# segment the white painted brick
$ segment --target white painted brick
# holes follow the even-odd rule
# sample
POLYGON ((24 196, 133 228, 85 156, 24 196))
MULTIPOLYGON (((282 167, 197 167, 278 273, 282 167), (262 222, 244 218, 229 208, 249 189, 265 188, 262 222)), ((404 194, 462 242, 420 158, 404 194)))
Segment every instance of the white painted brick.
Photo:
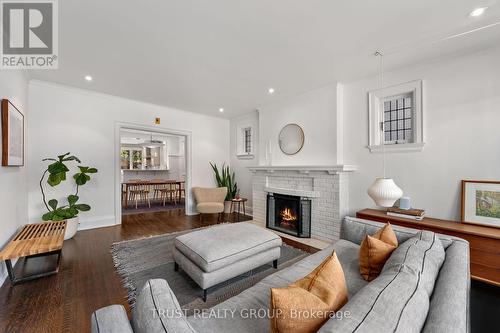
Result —
POLYGON ((299 173, 295 171, 282 171, 266 172, 258 171, 253 174, 253 214, 255 220, 265 222, 267 194, 263 189, 266 186, 300 190, 317 191, 321 194, 319 198, 313 198, 311 211, 312 215, 311 228, 312 237, 324 240, 334 240, 339 238, 340 230, 341 220, 348 211, 348 173, 343 173, 331 175, 325 172, 321 172, 313 171, 307 174, 299 173))

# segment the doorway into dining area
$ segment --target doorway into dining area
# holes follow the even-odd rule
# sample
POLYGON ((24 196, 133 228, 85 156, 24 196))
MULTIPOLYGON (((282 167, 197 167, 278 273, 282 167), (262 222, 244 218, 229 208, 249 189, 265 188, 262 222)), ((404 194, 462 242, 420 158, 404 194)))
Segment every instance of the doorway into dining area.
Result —
POLYGON ((184 211, 186 203, 187 154, 186 143, 186 136, 182 134, 121 127, 119 130, 120 150, 119 162, 120 166, 121 212, 122 216, 175 210, 184 211))

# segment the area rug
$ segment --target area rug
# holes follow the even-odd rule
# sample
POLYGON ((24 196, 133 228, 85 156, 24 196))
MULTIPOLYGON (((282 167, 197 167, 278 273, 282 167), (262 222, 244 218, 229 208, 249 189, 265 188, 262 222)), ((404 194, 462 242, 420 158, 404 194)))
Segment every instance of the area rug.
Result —
MULTIPOLYGON (((183 309, 189 314, 195 309, 210 308, 254 285, 267 276, 278 271, 272 267, 272 263, 262 266, 209 289, 207 302, 203 302, 201 289, 182 269, 174 272, 174 263, 172 251, 175 237, 193 231, 189 230, 141 239, 114 243, 111 247, 111 252, 115 266, 128 293, 128 301, 133 307, 138 292, 148 279, 161 278, 167 280, 183 309)), ((306 257, 308 253, 290 246, 283 244, 278 268, 283 269, 306 257)))

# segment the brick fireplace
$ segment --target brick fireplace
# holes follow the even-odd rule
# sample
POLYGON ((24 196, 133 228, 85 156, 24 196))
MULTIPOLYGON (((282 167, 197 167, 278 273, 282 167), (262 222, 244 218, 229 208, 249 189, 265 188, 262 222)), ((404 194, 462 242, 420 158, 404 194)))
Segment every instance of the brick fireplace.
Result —
POLYGON ((266 226, 267 228, 282 232, 301 238, 311 238, 311 206, 312 200, 308 198, 304 198, 300 196, 280 194, 278 193, 268 193, 266 203, 267 210, 266 219, 266 226))
POLYGON ((265 225, 269 228, 299 237, 308 237, 328 241, 339 239, 341 219, 348 213, 348 174, 356 169, 356 166, 344 165, 336 166, 262 166, 249 168, 253 174, 252 184, 253 192, 253 214, 254 220, 265 225), (295 197, 296 202, 304 201, 309 202, 310 210, 305 212, 304 217, 304 210, 297 208, 302 206, 288 207, 285 205, 276 211, 276 206, 270 207, 269 197, 275 199, 270 203, 276 205, 276 198, 287 198, 288 205, 293 206, 290 198, 295 197), (302 225, 298 226, 299 213, 302 225), (309 220, 306 224, 304 230, 304 219, 309 220), (310 227, 310 235, 306 234, 310 227), (306 214, 310 214, 309 219, 306 214))

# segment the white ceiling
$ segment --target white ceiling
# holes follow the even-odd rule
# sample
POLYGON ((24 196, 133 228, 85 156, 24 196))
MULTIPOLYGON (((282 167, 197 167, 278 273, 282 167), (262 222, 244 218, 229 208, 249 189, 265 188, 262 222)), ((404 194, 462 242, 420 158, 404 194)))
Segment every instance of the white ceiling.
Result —
POLYGON ((441 39, 500 21, 500 0, 363 0, 204 0, 140 0, 65 0, 59 2, 59 69, 31 71, 31 78, 55 82, 166 106, 218 116, 231 117, 253 110, 274 100, 300 93, 337 81, 349 81, 376 73, 377 60, 371 55, 376 49, 385 52, 385 66, 387 70, 440 57, 470 52, 500 44, 500 24, 461 37, 435 42, 441 39), (472 9, 486 5, 491 8, 480 18, 471 18, 467 15, 472 9), (269 86, 277 90, 273 96, 267 94, 269 86), (88 74, 95 79, 87 83, 83 77, 88 74), (223 114, 218 112, 219 107, 226 109, 223 114))

